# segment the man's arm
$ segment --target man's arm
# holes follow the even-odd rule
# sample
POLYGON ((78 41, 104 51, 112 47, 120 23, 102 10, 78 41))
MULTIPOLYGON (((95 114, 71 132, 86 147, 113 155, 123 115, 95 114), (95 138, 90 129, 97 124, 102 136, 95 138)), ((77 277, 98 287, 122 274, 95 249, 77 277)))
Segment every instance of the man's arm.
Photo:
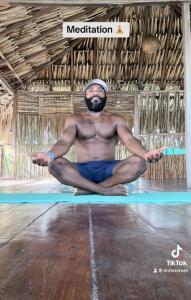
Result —
POLYGON ((77 126, 76 117, 73 115, 68 118, 65 123, 64 129, 60 139, 56 142, 48 153, 44 152, 33 152, 29 154, 32 159, 32 162, 40 166, 48 166, 49 162, 53 159, 55 159, 61 157, 68 152, 68 151, 74 142, 76 137, 77 130, 77 126))
POLYGON ((145 154, 149 152, 146 150, 138 139, 132 135, 131 131, 128 127, 128 126, 124 118, 120 116, 115 116, 116 124, 117 128, 117 132, 119 137, 121 141, 125 146, 131 153, 136 155, 140 157, 145 159, 145 154))
POLYGON ((73 144, 75 140, 77 131, 77 128, 76 117, 73 115, 66 119, 64 129, 60 139, 56 142, 50 150, 50 151, 54 153, 56 159, 57 158, 61 157, 64 155, 68 152, 70 148, 73 144))
POLYGON ((138 139, 132 135, 132 134, 126 123, 125 119, 120 116, 115 116, 117 131, 119 137, 122 142, 131 153, 140 157, 152 163, 153 162, 157 162, 163 157, 163 153, 161 152, 167 147, 162 147, 159 149, 157 149, 149 151, 146 150, 138 139))

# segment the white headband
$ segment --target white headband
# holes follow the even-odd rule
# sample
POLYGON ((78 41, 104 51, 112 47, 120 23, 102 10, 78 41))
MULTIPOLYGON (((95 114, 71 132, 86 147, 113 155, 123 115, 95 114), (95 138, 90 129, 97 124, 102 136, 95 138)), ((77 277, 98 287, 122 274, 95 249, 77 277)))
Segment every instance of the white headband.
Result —
POLYGON ((90 81, 89 81, 86 86, 85 89, 86 92, 86 89, 90 86, 94 84, 98 84, 99 85, 104 89, 105 93, 107 92, 108 88, 107 84, 102 80, 100 79, 94 79, 90 81))

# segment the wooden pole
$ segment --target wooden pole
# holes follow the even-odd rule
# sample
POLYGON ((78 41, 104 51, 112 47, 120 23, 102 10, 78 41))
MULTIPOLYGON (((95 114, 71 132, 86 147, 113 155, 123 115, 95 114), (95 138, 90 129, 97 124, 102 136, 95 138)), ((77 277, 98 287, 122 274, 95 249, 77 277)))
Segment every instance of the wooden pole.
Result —
MULTIPOLYGON (((121 61, 121 52, 123 44, 124 39, 122 38, 118 38, 116 53, 116 69, 115 76, 116 88, 120 90, 120 81, 121 77, 119 73, 120 71, 120 67, 122 62, 121 61)), ((122 8, 119 15, 119 22, 122 22, 124 17, 125 10, 126 9, 122 8)))
POLYGON ((167 69, 168 55, 171 44, 171 35, 173 31, 173 27, 174 11, 173 7, 171 7, 171 13, 169 19, 169 24, 168 28, 167 37, 164 49, 164 58, 162 64, 162 69, 161 80, 160 87, 161 85, 161 90, 165 90, 166 86, 166 79, 167 69))
POLYGON ((2 84, 3 88, 7 90, 9 94, 13 96, 14 92, 14 91, 10 85, 7 81, 1 74, 0 72, 0 84, 2 84))
POLYGON ((187 183, 187 187, 191 189, 191 117, 190 119, 191 113, 191 54, 191 43, 190 12, 190 4, 185 2, 183 5, 183 15, 182 19, 183 35, 183 45, 184 67, 184 86, 185 108, 185 131, 186 153, 186 163, 187 183))
POLYGON ((52 91, 52 67, 50 64, 48 67, 48 78, 49 86, 49 90, 52 91))
POLYGON ((138 91, 135 92, 134 103, 134 137, 135 135, 138 139, 139 135, 139 129, 140 131, 139 124, 139 114, 138 99, 138 91))
MULTIPOLYGON (((138 82, 138 86, 139 90, 142 90, 143 88, 143 78, 144 66, 145 54, 142 48, 142 44, 140 49, 141 53, 140 52, 139 67, 139 74, 137 82, 138 82)), ((150 11, 150 6, 145 6, 144 9, 144 16, 142 18, 142 23, 143 31, 142 42, 147 35, 148 28, 148 24, 147 22, 149 17, 150 11)))
POLYGON ((16 91, 13 98, 13 108, 12 125, 12 143, 14 150, 14 169, 13 173, 14 171, 13 179, 17 178, 16 177, 17 158, 17 151, 16 147, 17 143, 16 144, 17 132, 17 103, 18 91, 16 91))
POLYGON ((71 66, 70 64, 71 70, 71 91, 74 91, 74 55, 73 46, 70 51, 71 59, 71 66))
MULTIPOLYGON (((90 0, 92 1, 86 0, 72 0, 74 1, 68 0, 40 0, 42 1, 36 0, 9 0, 8 2, 12 4, 32 5, 58 5, 66 5, 70 6, 81 5, 94 5, 92 4, 101 5, 118 5, 139 4, 141 5, 145 3, 150 3, 161 4, 178 2, 182 2, 185 0, 177 0, 179 1, 171 0, 154 0, 156 1, 150 0, 119 0, 101 0, 103 1, 97 0, 90 0)), ((188 2, 190 0, 186 1, 188 2)))
POLYGON ((94 38, 93 41, 93 73, 92 75, 94 80, 97 76, 96 74, 97 64, 97 38, 94 38))
POLYGON ((17 74, 15 70, 9 62, 1 51, 0 50, 0 55, 5 62, 8 67, 11 71, 21 84, 24 89, 24 85, 21 79, 18 74, 17 74))

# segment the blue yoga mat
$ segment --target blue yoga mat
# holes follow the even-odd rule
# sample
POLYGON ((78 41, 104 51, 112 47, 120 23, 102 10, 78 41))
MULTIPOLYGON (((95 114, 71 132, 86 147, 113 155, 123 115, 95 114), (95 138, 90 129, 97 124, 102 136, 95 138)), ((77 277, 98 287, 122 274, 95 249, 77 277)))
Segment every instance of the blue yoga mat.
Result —
POLYGON ((127 196, 114 196, 90 195, 83 195, 75 196, 71 193, 53 194, 54 193, 48 194, 29 194, 31 193, 23 194, 0 194, 0 203, 51 203, 60 202, 72 204, 84 204, 88 203, 99 204, 117 204, 140 203, 152 203, 163 204, 186 203, 191 203, 191 192, 153 192, 151 193, 131 193, 127 196))
POLYGON ((176 155, 185 155, 186 153, 186 149, 182 148, 168 148, 164 150, 163 153, 163 154, 167 156, 176 155))

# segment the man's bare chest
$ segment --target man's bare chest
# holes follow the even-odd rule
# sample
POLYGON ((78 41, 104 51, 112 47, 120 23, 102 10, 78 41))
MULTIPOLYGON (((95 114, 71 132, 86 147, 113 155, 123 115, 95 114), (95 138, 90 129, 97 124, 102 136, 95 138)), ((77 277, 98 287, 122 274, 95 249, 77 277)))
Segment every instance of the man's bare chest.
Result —
POLYGON ((116 135, 116 126, 109 120, 111 119, 96 119, 90 120, 92 119, 83 119, 79 121, 77 125, 77 134, 80 139, 89 139, 97 137, 98 138, 99 137, 105 139, 111 139, 115 137, 116 135))

